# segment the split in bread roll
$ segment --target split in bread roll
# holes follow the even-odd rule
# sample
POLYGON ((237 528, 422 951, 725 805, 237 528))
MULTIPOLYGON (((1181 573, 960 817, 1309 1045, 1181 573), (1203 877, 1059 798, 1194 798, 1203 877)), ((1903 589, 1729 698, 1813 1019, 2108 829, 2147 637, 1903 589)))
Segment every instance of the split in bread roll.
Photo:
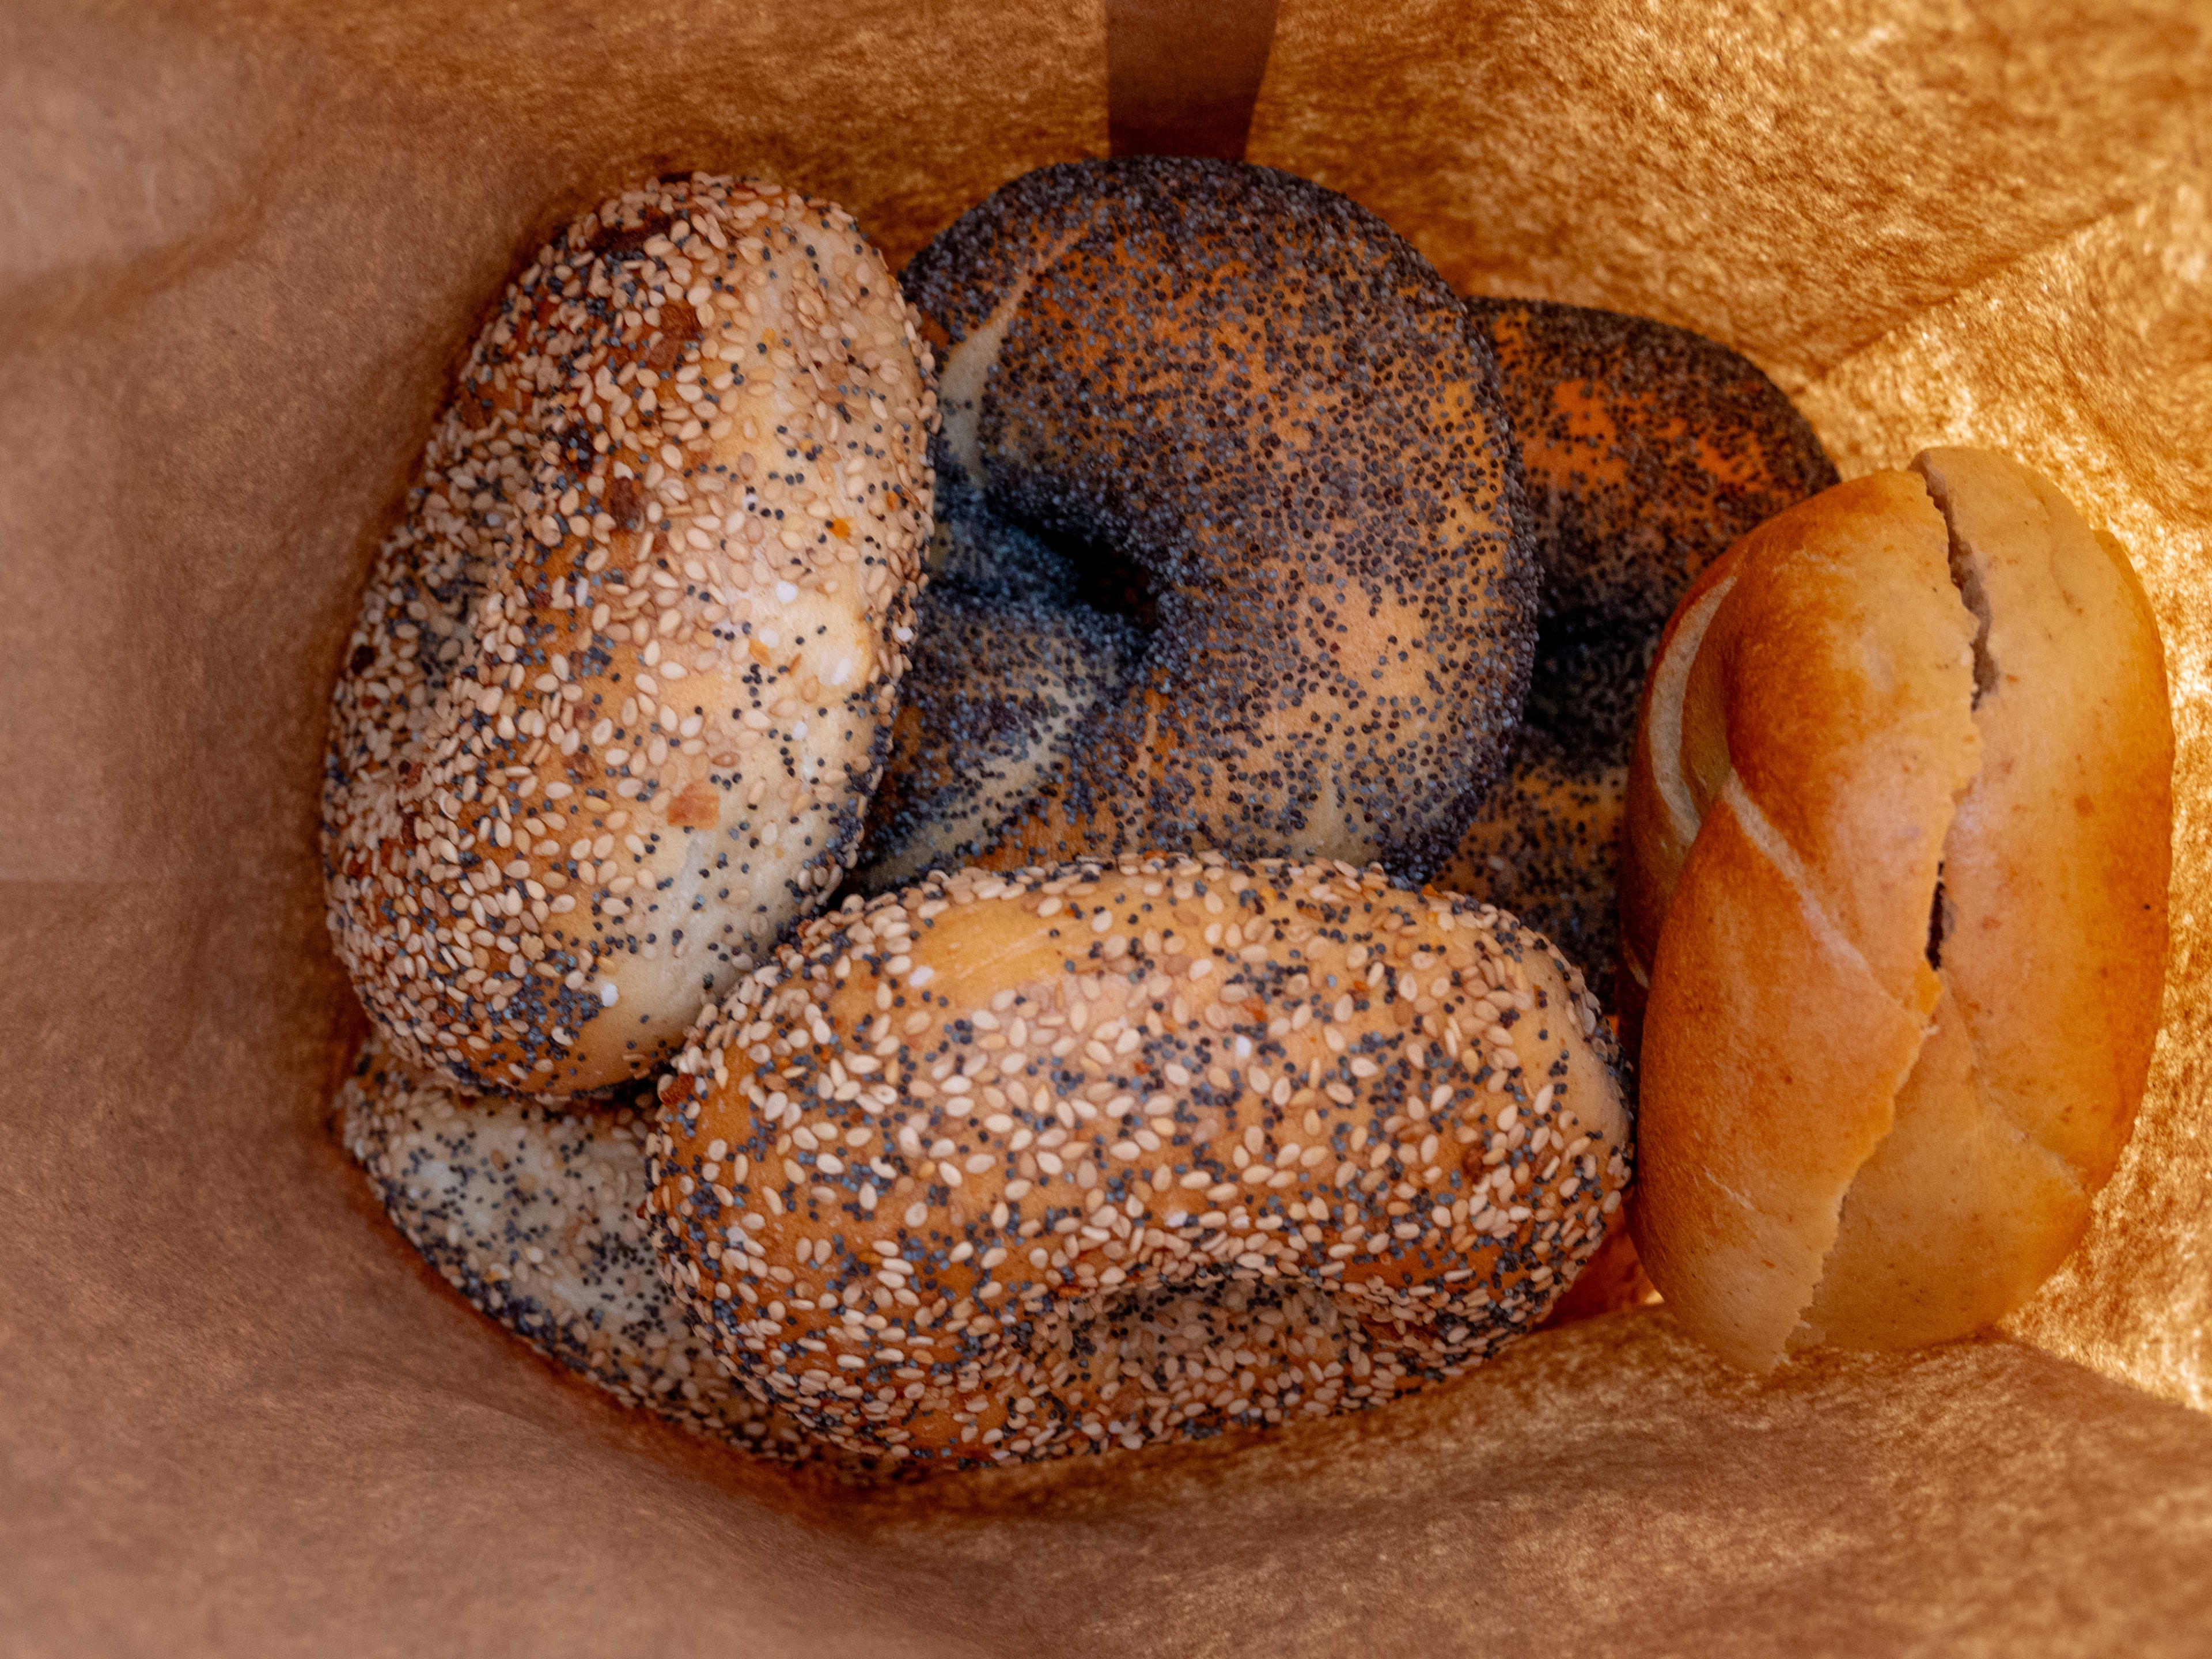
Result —
POLYGON ((1795 1346, 1904 1347, 1963 1335, 2016 1308, 2071 1250, 2128 1135, 2158 1027, 2166 932, 2172 743, 2161 647, 2147 599, 2118 544, 2093 533, 2053 485, 2005 458, 1974 450, 1929 450, 1912 467, 1841 484, 1764 524, 1704 573, 1671 621, 1647 688, 1631 775, 1623 875, 1624 994, 1644 1005, 1637 1247, 1672 1310, 1726 1358, 1762 1370, 1795 1346))

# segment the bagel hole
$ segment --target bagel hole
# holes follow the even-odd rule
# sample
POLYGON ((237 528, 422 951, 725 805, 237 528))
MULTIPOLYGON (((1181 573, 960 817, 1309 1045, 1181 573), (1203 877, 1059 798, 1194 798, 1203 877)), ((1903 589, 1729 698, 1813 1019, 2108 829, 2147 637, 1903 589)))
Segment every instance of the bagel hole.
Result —
POLYGON ((940 476, 933 562, 945 587, 982 599, 1031 599, 1064 610, 1081 607, 1126 621, 1148 640, 1160 624, 1154 585, 1136 561, 1118 547, 1008 509, 998 493, 972 483, 951 456, 950 441, 941 434, 933 442, 932 455, 940 476))
POLYGON ((1076 602, 1090 609, 1124 618, 1149 638, 1159 626, 1158 600, 1146 575, 1133 560, 1119 549, 1097 542, 1071 543, 1067 538, 1045 538, 1047 544, 1067 562, 1076 602))

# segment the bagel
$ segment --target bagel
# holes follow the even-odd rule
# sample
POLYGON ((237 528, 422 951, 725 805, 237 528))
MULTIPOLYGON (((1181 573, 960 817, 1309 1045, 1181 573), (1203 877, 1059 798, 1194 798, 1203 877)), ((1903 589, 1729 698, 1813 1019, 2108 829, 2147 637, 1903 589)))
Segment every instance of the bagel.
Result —
POLYGON ((853 886, 864 894, 879 893, 913 880, 933 864, 957 863, 963 849, 988 842, 1040 800, 1067 765, 1077 729, 1088 712, 1125 686, 1144 647, 1143 633, 1119 614, 1010 596, 985 598, 954 586, 927 592, 917 605, 916 635, 882 783, 870 804, 861 867, 854 872, 853 886))
POLYGON ((1018 1462, 1366 1407, 1463 1371, 1541 1319, 1601 1237, 1631 1174, 1632 1145, 1613 1040, 1575 969, 1507 915, 1342 865, 1237 866, 1212 855, 994 873, 972 869, 816 918, 702 1019, 664 1089, 647 1206, 672 1283, 733 1371, 818 1437, 851 1453, 933 1463, 1018 1462))
POLYGON ((638 1211, 646 1187, 644 1141, 653 1106, 650 1085, 635 1085, 607 1101, 550 1108, 507 1098, 471 1097, 390 1058, 372 1036, 334 1101, 335 1127, 400 1233, 471 1304, 552 1360, 611 1393, 623 1404, 653 1412, 696 1432, 770 1457, 797 1461, 819 1454, 794 1423, 745 1394, 686 1323, 660 1276, 638 1211))
POLYGON ((930 515, 931 358, 885 265, 842 210, 776 188, 699 174, 626 193, 561 230, 501 298, 430 442, 403 521, 377 556, 333 698, 321 830, 330 925, 340 959, 396 1054, 467 1087, 559 1095, 599 1089, 664 1060, 701 1006, 842 878, 883 756, 930 515))
POLYGON ((1476 298, 1467 303, 1492 340, 1522 464, 1543 595, 1529 690, 1507 769, 1437 879, 1521 916, 1583 965, 1601 1000, 1611 1005, 1618 944, 1618 843, 1640 692, 1661 631, 1692 578, 1737 539, 1777 513, 1837 483, 1835 471, 1807 422, 1769 379, 1746 358, 1694 333, 1639 317, 1526 300, 1476 298))
POLYGON ((1645 696, 1629 787, 1622 894, 1626 990, 1642 993, 1640 1171, 1632 1232, 1649 1273, 1675 1315, 1729 1359, 1765 1369, 1793 1346, 1905 1347, 1966 1334, 2019 1306, 2073 1248, 2128 1135, 2158 1027, 2166 944, 2172 741, 2161 647, 2149 605, 2122 549, 2089 530, 2053 484, 2006 458, 1971 449, 1932 449, 1911 465, 1844 483, 1763 525, 1704 573, 1669 623, 1645 696))
MULTIPOLYGON (((1333 191, 1267 169, 1212 161, 1139 158, 1044 167, 996 191, 918 254, 902 278, 942 352, 947 423, 933 448, 948 507, 933 568, 942 580, 987 597, 1012 589, 1127 617, 1146 636, 1134 672, 1081 706, 1033 793, 996 822, 910 810, 878 823, 875 845, 887 872, 974 863, 996 867, 1169 846, 1374 860, 1418 878, 1448 854, 1498 765, 1527 682, 1535 599, 1534 569, 1513 533, 1520 495, 1487 343, 1440 277, 1382 222, 1333 191)), ((902 757, 926 772, 897 798, 921 804, 943 794, 938 750, 902 757)))

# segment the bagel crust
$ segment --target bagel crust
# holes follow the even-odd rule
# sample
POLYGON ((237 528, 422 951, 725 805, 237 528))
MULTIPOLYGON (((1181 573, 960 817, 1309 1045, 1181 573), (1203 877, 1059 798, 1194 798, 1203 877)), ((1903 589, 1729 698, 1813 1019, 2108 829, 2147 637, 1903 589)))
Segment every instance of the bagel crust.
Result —
POLYGON ((842 879, 883 756, 930 519, 931 356, 881 258, 841 210, 774 188, 702 175, 627 193, 563 228, 510 288, 470 355, 401 523, 376 560, 334 698, 322 819, 329 920, 339 957, 396 1054, 467 1087, 560 1095, 605 1087, 665 1060, 696 1012, 842 879))
POLYGON ((630 1405, 758 1455, 795 1461, 815 1449, 793 1425, 738 1388, 686 1321, 660 1275, 638 1210, 646 1186, 645 1141, 653 1109, 650 1085, 629 1085, 613 1099, 552 1106, 467 1094, 391 1058, 373 1035, 335 1101, 338 1139, 366 1174, 395 1226, 433 1268, 477 1309, 555 1361, 630 1405))
POLYGON ((1601 1000, 1611 1006, 1617 956, 1619 833, 1640 693, 1660 633, 1689 583, 1711 562, 1769 517, 1838 482, 1834 469, 1805 419, 1755 364, 1713 341, 1647 319, 1533 300, 1474 298, 1466 303, 1492 342, 1522 465, 1543 592, 1529 690, 1507 769, 1437 879, 1510 911, 1546 934, 1584 969, 1601 1000))
POLYGON ((1633 1224, 1637 1247, 1670 1309, 1728 1358, 1765 1370, 1792 1346, 1905 1347, 1964 1335, 2019 1306, 2073 1248, 2129 1134, 2158 1024, 2166 948, 2172 745, 2162 653, 2148 605, 2122 550, 2091 532, 2055 486, 2006 458, 1973 450, 1930 450, 1912 468, 1845 483, 1759 527, 1705 573, 1671 621, 1647 689, 1630 780, 1622 890, 1625 977, 1648 994, 1642 1025, 1642 1179, 1633 1224))
POLYGON ((1237 866, 1211 856, 953 875, 817 919, 702 1018, 664 1092, 649 1203, 672 1282, 744 1386, 841 1449, 933 1462, 1011 1462, 1361 1408, 1460 1373, 1540 1319, 1601 1241, 1630 1176, 1631 1140, 1612 1038, 1575 969, 1504 914, 1341 865, 1237 866))
POLYGON ((1063 774, 1077 728, 1100 700, 1117 695, 1142 647, 1142 635, 1120 617, 1011 595, 981 598, 958 588, 932 588, 917 605, 917 630, 883 781, 869 806, 862 866, 854 872, 854 886, 863 894, 880 893, 912 881, 931 867, 958 867, 963 849, 993 841, 1063 774))
MULTIPOLYGON (((1383 222, 1334 191, 1266 168, 1210 161, 1140 157, 1042 167, 994 192, 916 255, 902 277, 942 349, 946 420, 933 451, 946 499, 933 569, 980 596, 1058 592, 1072 636, 1104 644, 1104 617, 1138 621, 1140 649, 1125 679, 1093 676, 1065 686, 1068 721, 1023 795, 938 819, 932 805, 958 798, 959 758, 975 748, 998 760, 995 728, 970 720, 957 749, 923 745, 898 757, 918 773, 873 831, 888 870, 998 866, 1171 847, 1215 847, 1232 857, 1339 857, 1425 878, 1448 856, 1497 769, 1528 684, 1537 584, 1516 521, 1526 515, 1489 342, 1437 272, 1383 222)), ((962 711, 925 708, 923 725, 955 728, 962 711)), ((945 694, 935 678, 911 689, 926 701, 945 694)))

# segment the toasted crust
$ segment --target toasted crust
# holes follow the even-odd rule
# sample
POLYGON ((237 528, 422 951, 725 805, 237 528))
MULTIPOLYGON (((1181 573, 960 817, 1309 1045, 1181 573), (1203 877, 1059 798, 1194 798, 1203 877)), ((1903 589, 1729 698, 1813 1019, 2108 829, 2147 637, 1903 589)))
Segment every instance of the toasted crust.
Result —
POLYGON ((1738 1364, 1770 1366, 1791 1343, 1893 1347, 1962 1335, 2016 1306, 2070 1249, 2125 1138, 2147 1072, 2163 975, 2172 745, 2161 652, 2147 604, 2123 556, 2093 536, 2053 487, 2008 459, 1975 451, 1942 451, 1827 492, 1747 536, 1693 588, 1669 628, 1647 690, 1629 787, 1623 895, 1625 981, 1646 980, 1637 1241, 1656 1283, 1691 1327, 1738 1364))
POLYGON ((2094 537, 2051 484, 1997 455, 1941 449, 1914 462, 1949 521, 1954 561, 1970 600, 1988 616, 1974 713, 1986 760, 1960 804, 1945 842, 1941 955, 1946 995, 1919 1066, 1897 1103, 1897 1128, 1853 1184, 1831 1267, 1807 1322, 1832 1342, 1888 1346, 1935 1340, 1993 1321, 2024 1301, 2087 1228, 2090 1199, 2115 1166, 2148 1072, 2162 988, 2170 848, 2172 741, 2161 651, 2147 599, 2117 544, 2094 537))
POLYGON ((1666 1103, 1640 1123, 1639 1145, 1646 1159, 1633 1229, 1645 1268, 1680 1317, 1730 1359, 1750 1366, 1779 1354, 1822 1271, 1843 1190, 1890 1127, 1890 1103, 1918 1050, 1919 1022, 1874 984, 1863 960, 1746 830, 1735 790, 1706 818, 1670 912, 1644 1030, 1642 1065, 1645 1097, 1666 1103))

